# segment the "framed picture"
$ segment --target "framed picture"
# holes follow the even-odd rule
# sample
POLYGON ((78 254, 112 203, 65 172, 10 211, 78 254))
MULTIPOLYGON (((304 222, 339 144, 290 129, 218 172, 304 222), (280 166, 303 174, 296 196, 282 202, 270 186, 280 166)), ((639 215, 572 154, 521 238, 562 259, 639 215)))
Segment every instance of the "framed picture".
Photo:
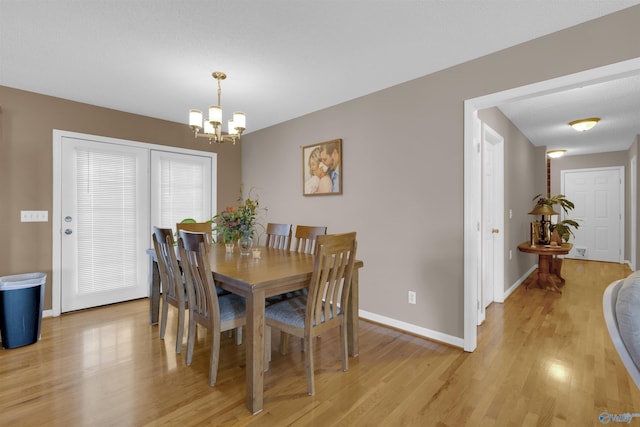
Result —
POLYGON ((342 194, 342 180, 343 176, 342 161, 342 140, 341 138, 302 147, 302 174, 303 196, 334 195, 342 194))

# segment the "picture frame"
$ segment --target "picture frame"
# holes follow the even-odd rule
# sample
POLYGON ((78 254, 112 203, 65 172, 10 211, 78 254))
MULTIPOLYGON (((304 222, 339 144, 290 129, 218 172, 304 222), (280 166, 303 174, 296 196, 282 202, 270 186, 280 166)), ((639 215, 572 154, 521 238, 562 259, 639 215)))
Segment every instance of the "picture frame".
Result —
POLYGON ((327 141, 313 144, 302 147, 302 190, 304 196, 315 196, 338 195, 342 194, 343 174, 342 139, 335 139, 327 141))

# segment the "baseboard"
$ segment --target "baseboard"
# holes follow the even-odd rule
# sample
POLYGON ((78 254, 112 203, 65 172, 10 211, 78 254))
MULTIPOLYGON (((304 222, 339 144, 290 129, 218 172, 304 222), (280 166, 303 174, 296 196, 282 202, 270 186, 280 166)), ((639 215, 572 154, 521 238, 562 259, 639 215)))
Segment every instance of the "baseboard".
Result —
POLYGON ((508 296, 509 296, 528 278, 534 270, 535 271, 538 267, 537 263, 536 265, 535 263, 532 267, 511 286, 505 291, 502 302, 504 302, 508 296))
POLYGON ((464 347, 464 339, 417 326, 412 324, 400 321, 373 313, 368 312, 363 310, 359 310, 359 317, 368 320, 416 335, 457 347, 462 348, 464 347))

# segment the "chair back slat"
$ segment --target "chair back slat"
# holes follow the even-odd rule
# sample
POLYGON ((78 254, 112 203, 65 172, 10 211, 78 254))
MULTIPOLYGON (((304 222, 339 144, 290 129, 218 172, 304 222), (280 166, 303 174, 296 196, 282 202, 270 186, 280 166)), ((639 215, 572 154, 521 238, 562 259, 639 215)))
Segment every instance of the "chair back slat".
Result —
POLYGON ((174 241, 171 228, 165 228, 153 227, 153 242, 158 264, 158 268, 160 275, 162 289, 164 297, 172 302, 184 301, 184 289, 181 271, 175 254, 174 241))
POLYGON ((314 254, 317 237, 321 235, 325 235, 327 232, 327 226, 313 226, 297 225, 295 233, 295 243, 291 245, 292 251, 298 252, 314 254))
POLYGON ((289 249, 291 240, 292 228, 292 224, 287 224, 267 223, 266 234, 267 238, 265 244, 266 247, 281 249, 289 249))
POLYGON ((314 270, 309 288, 305 321, 313 327, 317 327, 323 324, 337 322, 340 316, 344 316, 346 310, 357 246, 356 232, 331 235, 321 235, 317 237, 316 254, 314 270))
POLYGON ((193 315, 197 322, 209 328, 213 326, 214 319, 219 319, 220 315, 218 300, 208 258, 207 243, 204 233, 183 231, 182 229, 179 233, 179 246, 183 268, 185 275, 187 286, 188 297, 190 302, 190 313, 193 315))
POLYGON ((176 223, 176 229, 178 232, 182 230, 192 232, 205 233, 206 243, 207 245, 211 245, 213 241, 212 234, 212 222, 201 222, 199 223, 176 223))

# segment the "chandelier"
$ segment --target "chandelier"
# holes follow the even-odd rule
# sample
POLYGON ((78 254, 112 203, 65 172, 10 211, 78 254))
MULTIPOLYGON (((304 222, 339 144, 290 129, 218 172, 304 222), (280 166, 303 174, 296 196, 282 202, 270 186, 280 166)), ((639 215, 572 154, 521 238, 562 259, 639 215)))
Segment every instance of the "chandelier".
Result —
POLYGON ((215 142, 218 143, 231 142, 234 144, 238 141, 246 126, 246 118, 244 112, 233 112, 233 118, 228 121, 228 127, 227 134, 222 135, 222 109, 220 105, 221 91, 221 81, 228 77, 222 72, 216 71, 212 73, 212 77, 217 80, 218 84, 217 99, 217 105, 209 105, 209 115, 208 119, 204 121, 204 128, 203 125, 203 118, 202 111, 194 109, 189 110, 189 125, 194 133, 195 137, 204 137, 209 139, 209 143, 215 142))

